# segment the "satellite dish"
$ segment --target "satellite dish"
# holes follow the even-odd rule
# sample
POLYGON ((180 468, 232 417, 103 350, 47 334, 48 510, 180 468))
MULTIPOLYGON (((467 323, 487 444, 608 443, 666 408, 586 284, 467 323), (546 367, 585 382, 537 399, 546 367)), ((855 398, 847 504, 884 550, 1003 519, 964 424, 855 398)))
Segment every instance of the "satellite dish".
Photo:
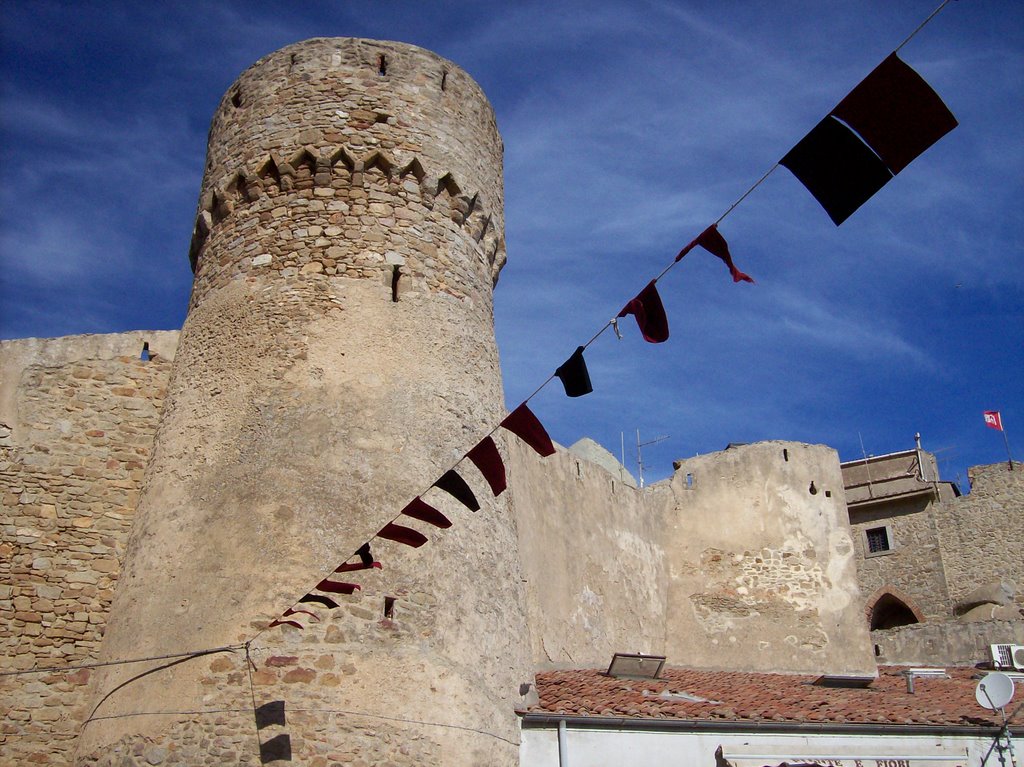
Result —
POLYGON ((991 672, 981 679, 976 688, 976 699, 979 704, 986 709, 995 710, 1001 709, 1012 699, 1014 692, 1014 683, 1011 677, 1003 673, 997 672, 991 672))

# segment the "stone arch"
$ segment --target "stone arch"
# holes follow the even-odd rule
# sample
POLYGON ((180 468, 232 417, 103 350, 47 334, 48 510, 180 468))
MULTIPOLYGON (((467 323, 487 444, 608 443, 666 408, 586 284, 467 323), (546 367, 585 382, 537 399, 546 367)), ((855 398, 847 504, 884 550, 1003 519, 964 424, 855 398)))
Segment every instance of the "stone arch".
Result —
POLYGON ((378 151, 365 158, 363 164, 364 172, 368 172, 374 169, 379 170, 387 181, 390 181, 395 165, 384 153, 378 151))
POLYGON ((311 189, 314 185, 314 177, 316 172, 317 160, 316 154, 308 148, 304 147, 296 151, 290 159, 288 163, 292 171, 293 185, 294 189, 311 189))
POLYGON ((212 192, 210 212, 212 217, 212 224, 216 225, 229 216, 233 211, 233 204, 226 193, 216 189, 212 192))
POLYGON ((249 202, 248 189, 251 182, 241 170, 232 175, 228 182, 224 186, 224 193, 228 199, 233 203, 242 203, 249 202))
POLYGON ((192 235, 189 251, 189 257, 190 263, 193 273, 196 271, 199 255, 205 243, 213 224, 212 218, 209 211, 201 209, 198 214, 192 235))
POLYGON ((335 168, 339 165, 347 169, 350 174, 355 169, 355 160, 348 153, 344 147, 340 147, 329 155, 328 159, 331 166, 335 168))
POLYGON ((495 229, 491 214, 482 213, 472 222, 471 233, 474 239, 478 244, 482 244, 488 235, 494 235, 495 229))
POLYGON ((256 172, 256 176, 260 179, 265 190, 270 194, 281 190, 281 174, 277 164, 273 157, 268 155, 266 159, 260 164, 256 172))
POLYGON ((867 602, 865 609, 865 616, 868 621, 870 630, 886 629, 925 622, 925 616, 911 597, 895 587, 888 586, 878 588, 867 602))
POLYGON ((463 192, 451 173, 445 173, 437 182, 434 193, 428 195, 433 209, 440 217, 453 219, 460 226, 464 223, 463 212, 466 208, 465 202, 458 202, 463 192))
POLYGON ((400 170, 399 178, 404 178, 409 175, 412 175, 421 186, 426 176, 426 172, 418 158, 413 158, 405 167, 400 170))
POLYGON ((444 191, 452 200, 462 194, 462 190, 454 179, 451 173, 447 173, 438 180, 437 188, 435 196, 440 197, 444 191))

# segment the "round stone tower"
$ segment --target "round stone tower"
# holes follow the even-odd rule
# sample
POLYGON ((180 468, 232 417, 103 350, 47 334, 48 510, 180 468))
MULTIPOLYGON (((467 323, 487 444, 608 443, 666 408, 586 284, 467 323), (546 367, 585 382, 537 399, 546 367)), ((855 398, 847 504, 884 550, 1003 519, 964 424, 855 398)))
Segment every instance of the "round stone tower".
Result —
POLYGON ((503 398, 493 327, 492 290, 504 261, 502 146, 491 107, 475 81, 452 63, 413 45, 353 39, 314 39, 287 47, 257 62, 227 91, 214 117, 191 252, 195 283, 160 426, 106 633, 102 660, 114 661, 234 646, 212 654, 109 666, 94 676, 95 693, 78 749, 79 764, 258 764, 291 758, 296 764, 518 764, 516 709, 531 675, 514 521, 468 461, 458 469, 482 502, 476 513, 430 486, 501 419, 503 398), (338 606, 303 604, 305 629, 269 624, 373 538, 372 556, 383 566, 359 573, 360 592, 332 597, 338 606), (418 548, 373 537, 413 499, 428 498, 453 524, 445 530, 402 517, 430 539, 418 548))

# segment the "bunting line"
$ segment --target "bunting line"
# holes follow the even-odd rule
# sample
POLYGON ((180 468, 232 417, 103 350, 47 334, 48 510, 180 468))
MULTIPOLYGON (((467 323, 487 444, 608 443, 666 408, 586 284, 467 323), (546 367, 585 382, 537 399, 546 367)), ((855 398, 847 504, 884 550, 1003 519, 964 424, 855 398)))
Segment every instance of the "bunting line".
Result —
MULTIPOLYGON (((506 488, 504 466, 491 436, 503 427, 515 434, 543 457, 556 452, 546 431, 526 405, 556 377, 562 381, 567 397, 580 397, 593 391, 583 353, 611 326, 621 341, 617 319, 633 313, 644 340, 655 344, 669 339, 668 322, 655 284, 697 245, 726 263, 734 282, 755 282, 735 266, 727 242, 717 227, 781 166, 787 167, 821 205, 837 227, 907 165, 958 123, 925 80, 897 57, 897 53, 952 1, 945 0, 779 161, 774 164, 674 258, 649 284, 559 367, 523 401, 431 485, 445 491, 475 513, 480 507, 473 492, 455 468, 469 457, 487 481, 496 497, 506 488)), ((451 527, 449 518, 417 496, 373 536, 418 548, 428 541, 426 535, 395 522, 403 514, 439 528, 451 527)), ((361 586, 324 579, 296 603, 318 603, 332 609, 338 606, 334 600, 311 592, 315 590, 351 594, 361 586)), ((369 556, 369 540, 353 556, 361 556, 360 563, 342 564, 335 573, 382 566, 369 556)), ((311 612, 291 607, 281 618, 311 612)), ((255 635, 279 623, 299 624, 295 621, 278 619, 255 635)))
POLYGON ((944 0, 924 21, 922 21, 919 25, 894 51, 894 53, 898 53, 900 49, 906 45, 915 36, 936 16, 940 13, 951 0, 944 0))

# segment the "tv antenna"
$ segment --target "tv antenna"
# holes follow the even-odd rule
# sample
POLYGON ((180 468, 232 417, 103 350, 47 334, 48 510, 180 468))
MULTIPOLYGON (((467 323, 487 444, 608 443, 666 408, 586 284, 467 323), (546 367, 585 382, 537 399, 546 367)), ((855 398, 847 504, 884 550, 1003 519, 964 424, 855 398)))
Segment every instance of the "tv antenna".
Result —
POLYGON ((1014 693, 1014 680, 1006 674, 999 672, 992 672, 985 675, 979 682, 976 688, 976 701, 984 708, 995 711, 999 711, 1002 721, 1002 727, 997 737, 997 744, 1005 734, 1011 767, 1016 767, 1015 756, 1013 750, 1012 739, 1008 725, 1008 719, 1005 713, 1005 706, 1012 700, 1014 693))
POLYGON ((642 459, 642 447, 654 444, 668 439, 669 435, 662 435, 645 442, 641 442, 640 432, 639 427, 636 431, 637 459, 639 479, 639 487, 644 488, 644 465, 642 459))

